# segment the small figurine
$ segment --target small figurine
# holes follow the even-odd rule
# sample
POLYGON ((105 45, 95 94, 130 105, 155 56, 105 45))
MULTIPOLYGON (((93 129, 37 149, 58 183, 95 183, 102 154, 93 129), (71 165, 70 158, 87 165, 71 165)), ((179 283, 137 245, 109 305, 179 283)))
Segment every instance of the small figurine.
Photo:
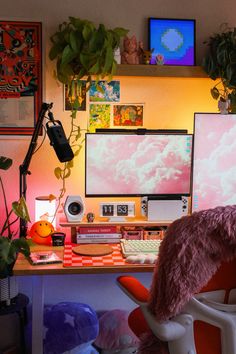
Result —
POLYGON ((88 213, 86 214, 88 215, 86 215, 88 223, 92 223, 93 222, 95 217, 94 213, 90 212, 88 213))
POLYGON ((158 56, 157 54, 155 60, 156 58, 156 64, 159 65, 163 65, 164 63, 164 56, 162 54, 158 54, 158 56))
POLYGON ((121 56, 120 49, 121 48, 117 47, 114 52, 114 59, 116 60, 117 64, 121 64, 121 56))
POLYGON ((142 42, 138 42, 140 43, 138 44, 135 36, 133 36, 130 38, 126 36, 124 39, 123 44, 124 49, 122 53, 121 54, 121 63, 124 64, 140 64, 140 59, 142 55, 142 42))
POLYGON ((227 114, 229 113, 230 101, 229 99, 225 99, 221 97, 220 98, 218 102, 218 108, 221 114, 227 114))
POLYGON ((153 49, 151 50, 143 50, 143 63, 148 65, 151 64, 152 54, 152 52, 155 50, 153 49))

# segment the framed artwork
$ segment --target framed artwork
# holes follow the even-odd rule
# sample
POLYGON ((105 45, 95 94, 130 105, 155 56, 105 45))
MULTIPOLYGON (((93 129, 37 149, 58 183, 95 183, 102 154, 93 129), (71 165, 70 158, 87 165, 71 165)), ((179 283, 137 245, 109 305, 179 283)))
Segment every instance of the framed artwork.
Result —
POLYGON ((42 24, 38 22, 6 21, 0 21, 0 135, 32 135, 42 104, 42 24))
POLYGON ((95 132, 97 128, 109 128, 110 126, 111 112, 111 108, 110 104, 90 104, 89 121, 89 132, 95 132))
POLYGON ((159 62, 159 58, 162 58, 162 63, 165 65, 170 65, 191 66, 195 65, 195 19, 178 19, 156 18, 149 18, 149 47, 151 51, 153 48, 151 64, 155 64, 159 62))
POLYGON ((84 80, 73 80, 72 82, 71 89, 71 93, 68 86, 69 85, 64 85, 64 107, 65 111, 70 111, 73 109, 73 105, 76 97, 78 96, 79 103, 80 105, 77 110, 80 111, 86 111, 86 81, 84 80))
POLYGON ((119 105, 114 104, 113 107, 113 125, 116 126, 143 126, 143 117, 144 105, 142 104, 117 104, 119 105))
POLYGON ((119 102, 120 100, 120 81, 114 80, 109 82, 107 81, 99 81, 98 80, 97 85, 95 81, 93 81, 89 91, 89 98, 90 102, 119 102))

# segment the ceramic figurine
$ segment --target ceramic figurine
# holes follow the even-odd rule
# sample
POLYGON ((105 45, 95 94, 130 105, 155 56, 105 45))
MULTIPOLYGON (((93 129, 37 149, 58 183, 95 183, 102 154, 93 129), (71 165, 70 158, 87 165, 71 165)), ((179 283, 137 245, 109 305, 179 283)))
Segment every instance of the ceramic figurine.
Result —
POLYGON ((148 65, 151 64, 152 54, 152 53, 154 49, 150 50, 143 50, 143 63, 148 65))
POLYGON ((121 63, 124 64, 140 64, 140 60, 142 53, 142 42, 137 43, 136 37, 134 36, 133 36, 130 38, 126 36, 124 39, 123 45, 124 49, 121 55, 121 63))
POLYGON ((164 56, 162 54, 158 54, 158 56, 157 54, 155 58, 156 60, 156 64, 159 65, 163 65, 164 63, 164 56))
POLYGON ((87 221, 90 223, 92 223, 93 222, 95 217, 94 213, 90 212, 89 212, 86 217, 87 217, 87 221))

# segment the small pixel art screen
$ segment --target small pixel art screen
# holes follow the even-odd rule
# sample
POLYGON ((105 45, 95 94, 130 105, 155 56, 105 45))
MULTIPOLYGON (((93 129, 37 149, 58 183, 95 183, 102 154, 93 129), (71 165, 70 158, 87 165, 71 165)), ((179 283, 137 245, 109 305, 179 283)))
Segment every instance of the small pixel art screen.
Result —
POLYGON ((184 66, 191 66, 195 65, 195 19, 169 19, 153 18, 149 18, 149 47, 151 51, 153 49, 151 64, 177 65, 184 66))
POLYGON ((113 133, 93 134, 86 134, 86 166, 85 170, 86 188, 86 196, 132 196, 165 195, 189 195, 191 190, 192 150, 192 134, 155 134, 145 135, 113 133))
POLYGON ((194 142, 193 165, 192 202, 192 212, 216 207, 236 204, 236 114, 228 114, 226 115, 210 113, 195 113, 194 126, 194 142))

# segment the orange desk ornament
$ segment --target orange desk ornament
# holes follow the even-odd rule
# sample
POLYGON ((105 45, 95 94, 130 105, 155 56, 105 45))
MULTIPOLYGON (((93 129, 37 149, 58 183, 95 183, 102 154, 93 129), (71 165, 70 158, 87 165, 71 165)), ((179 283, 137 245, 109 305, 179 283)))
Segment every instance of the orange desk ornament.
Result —
POLYGON ((44 220, 41 220, 36 222, 32 225, 29 235, 32 239, 32 241, 38 244, 51 245, 51 235, 54 231, 54 228, 52 224, 48 221, 44 220))

